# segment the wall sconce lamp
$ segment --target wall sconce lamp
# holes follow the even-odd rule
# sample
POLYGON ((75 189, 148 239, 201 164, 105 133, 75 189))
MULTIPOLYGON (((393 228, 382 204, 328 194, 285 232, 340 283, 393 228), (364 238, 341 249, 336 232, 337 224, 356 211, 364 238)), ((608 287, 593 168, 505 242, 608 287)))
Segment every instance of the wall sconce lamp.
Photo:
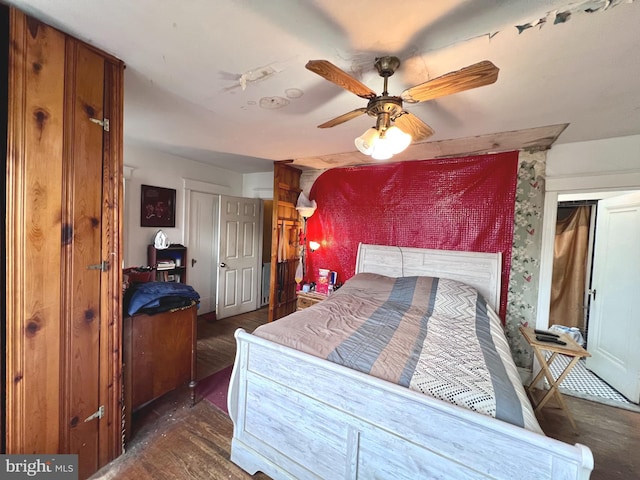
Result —
POLYGON ((315 213, 317 206, 315 199, 310 201, 303 191, 301 192, 297 200, 296 209, 303 218, 303 232, 302 247, 300 253, 300 257, 295 276, 296 282, 299 284, 301 280, 305 278, 305 270, 306 266, 305 257, 305 250, 307 242, 306 233, 307 235, 307 219, 315 213))
POLYGON ((360 136, 355 139, 355 146, 363 154, 368 155, 377 160, 385 160, 389 159, 395 154, 402 152, 408 147, 412 140, 412 136, 404 132, 399 128, 391 124, 390 115, 386 112, 378 114, 376 126, 368 129, 360 136))
POLYGON ((310 201, 307 197, 304 192, 301 192, 298 198, 297 202, 296 209, 303 218, 304 224, 304 240, 306 243, 306 225, 307 219, 313 215, 317 209, 317 205, 315 200, 310 201))
POLYGON ((310 252, 314 252, 320 248, 320 244, 319 243, 314 241, 310 241, 309 244, 309 246, 310 252))

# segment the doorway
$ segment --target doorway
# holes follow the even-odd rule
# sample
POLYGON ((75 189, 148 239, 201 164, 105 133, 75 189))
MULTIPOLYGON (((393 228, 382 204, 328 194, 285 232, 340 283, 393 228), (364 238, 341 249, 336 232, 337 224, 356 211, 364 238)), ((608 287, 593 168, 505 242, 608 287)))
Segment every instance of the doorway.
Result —
POLYGON ((219 200, 218 245, 216 318, 224 318, 259 309, 259 295, 261 279, 262 242, 261 244, 262 203, 260 199, 236 197, 221 195, 219 200))
POLYGON ((205 315, 211 320, 256 310, 261 306, 260 301, 262 285, 262 248, 263 202, 260 198, 233 197, 221 192, 217 185, 189 180, 185 180, 185 244, 188 249, 188 264, 190 284, 202 296, 198 315, 205 315))
POLYGON ((590 296, 589 297, 597 200, 580 200, 564 201, 560 200, 558 204, 555 234, 552 284, 549 320, 550 325, 558 324, 574 329, 576 340, 586 338, 587 334, 590 296))
MULTIPOLYGON (((625 239, 639 231, 638 220, 637 207, 630 208, 639 193, 617 191, 566 195, 558 195, 557 215, 551 295, 548 326, 559 325, 573 329, 572 336, 583 343, 593 356, 582 361, 563 382, 563 389, 569 394, 631 409, 637 408, 638 396, 626 387, 628 378, 635 377, 640 365, 640 358, 625 340, 627 334, 620 334, 620 325, 630 321, 629 308, 623 304, 633 302, 634 295, 618 294, 610 286, 615 284, 624 289, 634 289, 634 275, 631 271, 638 268, 630 257, 634 249, 630 246, 618 246, 616 239, 625 239), (625 217, 621 220, 608 221, 610 205, 622 205, 616 211, 625 217), (612 241, 617 246, 607 248, 612 241), (628 255, 618 255, 626 250, 628 255), (601 297, 596 297, 598 290, 601 297)), ((562 371, 562 364, 557 364, 558 372, 562 371)))
POLYGON ((216 261, 218 257, 218 221, 219 195, 195 191, 191 191, 189 201, 188 239, 187 243, 189 255, 188 263, 190 283, 200 295, 199 315, 215 312, 216 308, 217 276, 211 273, 216 272, 216 261))

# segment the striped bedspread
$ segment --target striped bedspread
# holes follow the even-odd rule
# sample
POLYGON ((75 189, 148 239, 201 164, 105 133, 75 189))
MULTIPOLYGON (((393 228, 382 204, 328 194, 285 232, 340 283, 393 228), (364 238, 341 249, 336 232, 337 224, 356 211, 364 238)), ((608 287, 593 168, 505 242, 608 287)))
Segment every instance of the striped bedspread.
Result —
POLYGON ((392 278, 370 273, 360 273, 351 278, 344 286, 322 302, 256 329, 255 335, 412 389, 437 398, 542 434, 521 382, 499 319, 474 288, 453 280, 425 277, 392 278))

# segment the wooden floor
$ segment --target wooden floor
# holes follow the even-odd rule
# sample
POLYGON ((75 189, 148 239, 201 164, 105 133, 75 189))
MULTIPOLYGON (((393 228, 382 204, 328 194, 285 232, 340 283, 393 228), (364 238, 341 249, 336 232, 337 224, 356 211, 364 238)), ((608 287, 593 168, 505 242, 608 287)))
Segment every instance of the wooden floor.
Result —
POLYGON ((579 435, 573 431, 569 422, 560 409, 545 406, 538 418, 540 425, 547 436, 572 444, 579 443, 587 446, 592 450, 595 467, 590 479, 599 480, 621 480, 640 479, 640 456, 638 452, 640 445, 640 413, 565 395, 564 399, 578 427, 579 435))
MULTIPOLYGON (((134 414, 132 433, 132 438, 125 453, 95 474, 92 479, 152 480, 187 479, 270 479, 266 475, 259 473, 253 476, 249 475, 229 460, 233 425, 228 416, 205 400, 197 398, 195 407, 190 406, 188 388, 183 388, 162 397, 134 414)), ((197 378, 201 379, 233 363, 236 349, 233 334, 238 327, 250 332, 268 320, 268 307, 257 311, 208 323, 199 317, 198 324, 198 339, 197 378)))
MULTIPOLYGON (((183 389, 167 395, 136 413, 134 420, 133 438, 126 453, 94 475, 92 479, 180 480, 185 479, 270 479, 266 475, 259 473, 253 476, 247 474, 229 460, 233 424, 228 416, 203 399, 190 408, 187 389, 183 389)), ((580 434, 576 435, 562 412, 557 409, 545 407, 538 419, 547 435, 571 444, 581 443, 591 448, 596 463, 591 478, 595 480, 640 479, 640 413, 612 407, 565 395, 565 400, 577 423, 580 434)), ((198 324, 198 378, 203 378, 234 362, 235 348, 233 333, 239 327, 251 331, 267 320, 267 308, 250 313, 209 323, 200 320, 198 324)))

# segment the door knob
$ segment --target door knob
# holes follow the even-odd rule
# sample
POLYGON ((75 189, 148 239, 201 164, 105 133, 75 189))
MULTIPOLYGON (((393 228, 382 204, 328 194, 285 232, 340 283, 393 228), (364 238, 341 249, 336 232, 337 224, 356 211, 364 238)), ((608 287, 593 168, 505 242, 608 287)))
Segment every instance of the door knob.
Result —
POLYGON ((221 264, 220 262, 220 267, 224 268, 225 266, 226 268, 226 265, 223 261, 221 264))
POLYGON ((197 260, 193 258, 191 260, 191 266, 193 267, 197 262, 197 260))

